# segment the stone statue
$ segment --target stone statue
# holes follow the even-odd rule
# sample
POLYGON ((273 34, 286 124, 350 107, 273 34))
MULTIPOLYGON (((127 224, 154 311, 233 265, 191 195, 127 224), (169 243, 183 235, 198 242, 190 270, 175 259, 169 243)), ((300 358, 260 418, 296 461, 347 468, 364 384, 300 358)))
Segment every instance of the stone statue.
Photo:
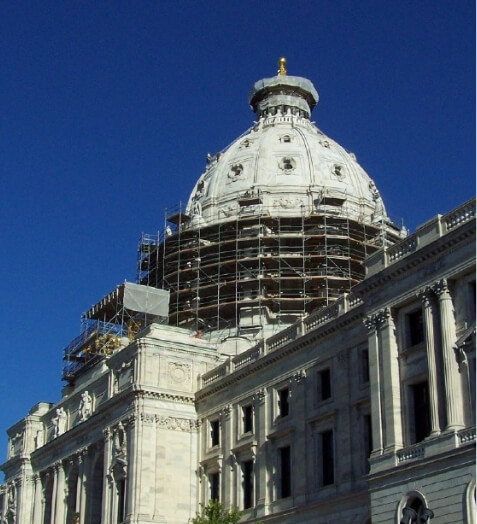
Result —
POLYGON ((35 442, 36 448, 37 449, 43 446, 44 444, 44 434, 43 429, 39 429, 36 434, 35 442))
POLYGON ((80 422, 84 422, 91 416, 92 412, 92 399, 88 392, 89 391, 84 391, 81 396, 81 399, 79 407, 79 418, 80 422))
POLYGON ((65 433, 66 429, 66 424, 67 416, 65 411, 63 407, 59 407, 61 408, 56 409, 56 416, 52 420, 54 427, 54 438, 55 438, 65 433))

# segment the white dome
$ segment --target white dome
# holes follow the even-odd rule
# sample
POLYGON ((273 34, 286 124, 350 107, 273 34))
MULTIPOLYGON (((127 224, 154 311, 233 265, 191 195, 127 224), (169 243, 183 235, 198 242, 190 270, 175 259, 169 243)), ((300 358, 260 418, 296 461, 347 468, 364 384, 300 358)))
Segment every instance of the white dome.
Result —
POLYGON ((237 216, 247 208, 259 206, 261 211, 272 216, 287 216, 308 215, 317 211, 328 211, 361 221, 368 222, 388 221, 382 201, 374 183, 356 160, 355 156, 320 131, 308 118, 319 97, 310 81, 304 78, 279 75, 256 83, 250 95, 250 103, 257 115, 257 122, 222 152, 208 159, 206 169, 199 179, 189 199, 186 213, 193 219, 204 225, 227 220, 237 216))

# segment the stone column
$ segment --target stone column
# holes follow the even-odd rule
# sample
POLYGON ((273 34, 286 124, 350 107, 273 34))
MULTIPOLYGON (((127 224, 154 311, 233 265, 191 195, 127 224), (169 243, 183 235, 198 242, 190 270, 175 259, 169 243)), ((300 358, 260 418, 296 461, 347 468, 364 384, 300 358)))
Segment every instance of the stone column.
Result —
POLYGON ((384 421, 384 448, 389 451, 403 447, 403 437, 401 413, 401 392, 400 381, 398 348, 395 333, 395 325, 389 308, 385 308, 377 314, 378 329, 380 329, 381 350, 380 353, 382 360, 382 391, 384 403, 383 409, 384 421))
POLYGON ((439 401, 437 377, 437 372, 435 348, 434 329, 434 315, 431 300, 431 290, 428 288, 420 292, 418 295, 422 302, 427 356, 428 366, 429 397, 430 407, 430 413, 431 431, 430 436, 434 436, 440 434, 439 417, 439 401))
POLYGON ((264 445, 267 441, 266 437, 267 431, 266 394, 266 389, 261 389, 254 394, 253 402, 254 412, 254 432, 258 443, 256 460, 254 464, 255 474, 255 504, 258 516, 264 516, 266 512, 269 501, 268 475, 267 464, 267 450, 268 446, 264 445))
POLYGON ((77 492, 76 497, 76 509, 80 515, 79 520, 79 524, 87 524, 85 519, 86 507, 86 486, 87 482, 88 450, 83 448, 78 454, 78 462, 79 466, 78 471, 77 492))
POLYGON ((103 432, 104 438, 104 455, 103 478, 103 490, 102 511, 101 524, 109 524, 111 521, 111 505, 113 484, 109 469, 111 465, 112 453, 112 433, 110 428, 105 428, 103 432))
POLYGON ((55 487, 54 485, 55 493, 55 501, 53 517, 55 524, 64 524, 65 520, 65 473, 63 464, 60 462, 55 465, 55 487))
MULTIPOLYGON (((239 501, 237 500, 236 477, 235 473, 239 470, 240 466, 236 464, 235 459, 232 459, 231 467, 225 467, 226 463, 224 460, 224 466, 222 470, 221 483, 223 490, 219 498, 227 506, 237 506, 239 501)), ((219 420, 220 428, 220 433, 219 444, 223 457, 232 457, 232 441, 233 437, 232 422, 232 405, 225 405, 221 411, 219 420)))
POLYGON ((34 484, 35 488, 34 495, 34 501, 32 519, 33 524, 42 524, 43 517, 42 510, 42 485, 40 473, 33 476, 34 484))
POLYGON ((56 508, 57 493, 58 481, 58 472, 59 466, 57 462, 53 467, 53 485, 51 499, 51 517, 50 524, 55 524, 56 508))
POLYGON ((456 341, 455 322, 453 307, 451 296, 448 288, 447 281, 444 279, 435 284, 432 288, 437 295, 439 304, 441 326, 441 339, 443 359, 445 387, 447 423, 446 430, 456 430, 464 427, 463 414, 463 404, 461 379, 459 373, 458 366, 454 350, 454 345, 456 341))
POLYGON ((21 479, 15 480, 16 496, 16 522, 21 522, 24 520, 24 516, 26 512, 26 507, 23 500, 24 496, 24 485, 21 479))
POLYGON ((133 415, 129 419, 125 425, 127 434, 128 452, 128 457, 127 461, 128 465, 127 473, 126 488, 127 493, 126 498, 126 508, 125 517, 136 515, 136 499, 138 495, 139 487, 137 484, 138 456, 138 437, 137 433, 138 429, 137 416, 133 415))
POLYGON ((378 320, 376 315, 370 315, 363 321, 368 331, 369 376, 370 387, 371 405, 372 435, 372 454, 381 454, 383 449, 382 405, 380 386, 381 380, 379 352, 377 330, 378 320))
MULTIPOLYGON (((307 377, 305 369, 301 369, 294 374, 294 382, 292 386, 292 407, 295 419, 297 420, 296 429, 291 445, 292 459, 292 463, 299 464, 301 459, 307 461, 307 457, 305 454, 307 450, 306 441, 307 429, 307 425, 305 421, 306 405, 306 396, 305 391, 307 384, 307 377), (301 420, 301 423, 297 422, 301 420)), ((306 468, 303 473, 294 472, 292 480, 292 488, 295 505, 306 504, 307 479, 306 468)))

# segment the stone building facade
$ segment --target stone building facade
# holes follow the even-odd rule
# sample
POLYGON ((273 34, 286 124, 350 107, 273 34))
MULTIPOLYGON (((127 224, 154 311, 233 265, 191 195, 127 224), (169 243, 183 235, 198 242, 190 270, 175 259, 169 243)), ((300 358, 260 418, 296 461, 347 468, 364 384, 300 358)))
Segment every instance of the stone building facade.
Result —
POLYGON ((200 505, 213 498, 243 510, 243 522, 318 523, 475 523, 475 198, 446 214, 431 219, 408 236, 391 224, 374 183, 350 155, 308 121, 318 96, 309 80, 287 76, 282 62, 277 76, 256 83, 249 100, 258 120, 223 153, 210 157, 184 212, 171 217, 157 243, 142 238, 138 286, 119 287, 88 312, 85 331, 66 350, 65 386, 59 403, 37 403, 24 418, 8 429, 9 442, 4 485, 0 487, 0 522, 11 524, 105 524, 188 523, 200 505), (126 305, 126 294, 132 290, 149 297, 154 286, 166 289, 171 296, 168 324, 143 315, 137 323, 139 306, 126 305), (109 314, 108 323, 97 320, 109 314))

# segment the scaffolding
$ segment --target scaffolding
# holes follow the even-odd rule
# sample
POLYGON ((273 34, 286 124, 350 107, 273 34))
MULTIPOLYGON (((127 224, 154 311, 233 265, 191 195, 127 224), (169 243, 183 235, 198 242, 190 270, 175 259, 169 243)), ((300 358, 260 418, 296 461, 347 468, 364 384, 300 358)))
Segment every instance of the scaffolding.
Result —
POLYGON ((265 209, 259 201, 250 206, 243 206, 233 219, 217 221, 202 226, 185 213, 180 206, 171 213, 166 214, 164 230, 155 236, 143 234, 138 248, 138 283, 169 290, 171 295, 169 324, 205 331, 235 330, 235 334, 240 334, 240 315, 244 308, 257 308, 268 313, 278 320, 296 318, 328 305, 364 278, 364 258, 384 246, 390 245, 399 239, 399 229, 389 223, 373 223, 352 219, 342 212, 336 211, 338 204, 334 202, 324 202, 325 209, 306 210, 303 206, 300 216, 272 216, 276 210, 265 209))
POLYGON ((65 363, 63 368, 62 379, 72 384, 78 376, 100 360, 112 355, 115 351, 132 341, 138 332, 154 322, 163 323, 167 322, 169 299, 169 293, 163 290, 126 282, 118 286, 82 315, 81 322, 81 333, 66 346, 63 351, 63 359, 65 363))

